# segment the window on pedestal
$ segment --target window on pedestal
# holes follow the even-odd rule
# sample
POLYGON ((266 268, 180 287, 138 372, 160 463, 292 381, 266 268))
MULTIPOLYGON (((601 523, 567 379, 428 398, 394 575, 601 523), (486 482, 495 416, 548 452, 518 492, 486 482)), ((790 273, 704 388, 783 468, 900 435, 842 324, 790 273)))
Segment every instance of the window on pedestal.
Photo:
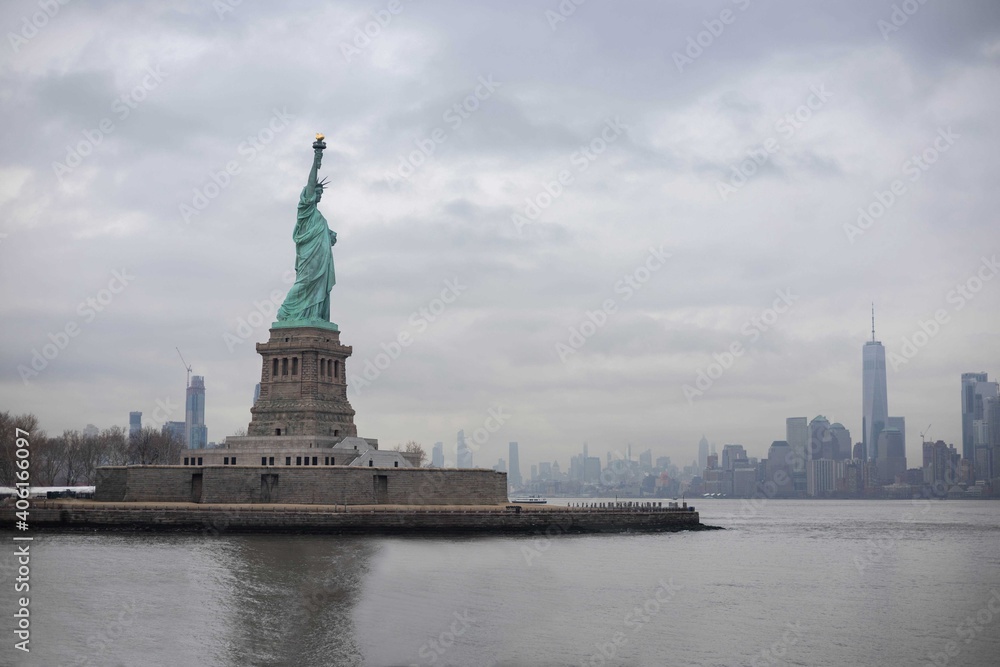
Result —
POLYGON ((288 358, 282 358, 282 376, 287 376, 288 374, 288 358))
POLYGON ((298 375, 298 358, 293 356, 292 361, 292 370, 291 374, 294 375, 298 375))
POLYGON ((333 370, 333 377, 339 381, 340 377, 340 366, 339 361, 334 361, 333 370))
POLYGON ((291 465, 291 457, 289 456, 287 457, 286 458, 285 465, 287 466, 291 465))
POLYGON ((325 376, 325 362, 326 361, 321 358, 319 360, 319 377, 321 378, 325 376))
POLYGON ((316 456, 312 457, 312 465, 318 465, 318 458, 319 457, 316 456))
POLYGON ((267 457, 262 457, 261 460, 261 464, 262 466, 267 465, 267 457))
POLYGON ((273 466, 274 464, 274 457, 269 457, 269 465, 273 466))
POLYGON ((273 361, 272 368, 272 378, 277 376, 278 374, 279 362, 277 358, 275 358, 271 361, 273 361))

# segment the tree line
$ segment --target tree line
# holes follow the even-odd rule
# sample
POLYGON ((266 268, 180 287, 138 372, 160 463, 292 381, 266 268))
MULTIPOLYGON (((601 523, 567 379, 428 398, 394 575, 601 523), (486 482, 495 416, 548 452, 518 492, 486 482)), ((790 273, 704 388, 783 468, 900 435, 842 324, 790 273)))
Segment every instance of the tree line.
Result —
POLYGON ((104 466, 142 464, 174 465, 179 463, 184 444, 175 436, 147 426, 132 436, 122 427, 114 426, 101 430, 95 435, 87 435, 75 430, 67 430, 58 436, 48 436, 45 431, 40 429, 37 417, 30 413, 12 415, 8 412, 0 412, 0 486, 13 486, 16 480, 16 429, 27 431, 30 450, 30 482, 32 486, 91 486, 95 484, 97 467, 104 466))

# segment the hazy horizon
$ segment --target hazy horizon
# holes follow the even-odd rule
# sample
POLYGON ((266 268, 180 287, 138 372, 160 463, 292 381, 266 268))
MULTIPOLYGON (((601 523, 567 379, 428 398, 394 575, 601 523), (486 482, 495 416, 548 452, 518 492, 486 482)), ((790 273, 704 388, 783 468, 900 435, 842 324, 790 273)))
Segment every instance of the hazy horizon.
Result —
POLYGON ((718 446, 737 442, 758 458, 785 435, 785 418, 824 415, 861 441, 861 359, 875 303, 876 336, 886 346, 889 415, 906 417, 909 467, 919 462, 919 432, 961 447, 960 374, 983 371, 1000 380, 1000 226, 997 221, 1000 78, 1000 5, 985 1, 922 4, 913 14, 894 14, 894 4, 853 1, 818 7, 786 2, 585 3, 563 16, 556 1, 471 6, 460 2, 198 3, 179 1, 68 3, 30 31, 38 2, 10 2, 0 10, 6 38, 0 62, 7 119, 0 158, 1 410, 35 413, 50 436, 92 424, 126 426, 132 409, 144 412, 144 424, 169 399, 183 421, 185 371, 175 347, 205 380, 208 439, 217 442, 245 427, 261 362, 255 351, 290 283, 296 203, 310 166, 313 133, 324 132, 328 146, 321 175, 331 180, 320 207, 338 237, 331 317, 354 352, 347 366, 358 432, 388 448, 412 440, 453 450, 458 429, 470 434, 501 408, 503 424, 475 454, 475 464, 490 468, 518 441, 522 475, 537 461, 569 462, 586 441, 595 455, 627 446, 690 465, 702 434, 718 446), (697 378, 734 348, 731 366, 702 390, 697 378), (66 343, 32 375, 33 352, 66 343))

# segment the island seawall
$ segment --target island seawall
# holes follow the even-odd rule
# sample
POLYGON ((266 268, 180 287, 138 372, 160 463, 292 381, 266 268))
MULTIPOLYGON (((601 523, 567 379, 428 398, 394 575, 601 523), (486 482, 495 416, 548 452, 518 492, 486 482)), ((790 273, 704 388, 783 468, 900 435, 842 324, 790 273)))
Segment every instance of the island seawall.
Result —
MULTIPOLYGON (((146 531, 155 530, 210 533, 233 532, 364 534, 529 534, 552 536, 583 533, 659 532, 711 529, 701 524, 695 508, 688 509, 659 507, 654 504, 627 503, 602 507, 583 507, 500 505, 409 506, 401 505, 349 505, 223 504, 131 502, 107 502, 72 500, 47 500, 34 503, 31 510, 32 528, 41 532, 80 529, 146 531)), ((15 508, 5 505, 0 510, 0 521, 13 526, 15 508)))

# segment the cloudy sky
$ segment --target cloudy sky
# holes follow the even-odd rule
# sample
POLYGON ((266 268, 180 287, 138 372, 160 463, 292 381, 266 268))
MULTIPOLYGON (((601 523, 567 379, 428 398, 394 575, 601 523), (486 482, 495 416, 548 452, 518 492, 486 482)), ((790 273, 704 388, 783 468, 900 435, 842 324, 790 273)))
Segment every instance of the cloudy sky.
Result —
POLYGON ((209 440, 219 440, 245 426, 261 365, 253 344, 268 339, 269 300, 288 291, 297 198, 310 166, 313 133, 328 135, 323 172, 333 182, 320 207, 338 235, 332 314, 353 354, 348 369, 359 432, 388 446, 414 439, 428 446, 483 427, 492 410, 504 423, 476 452, 476 463, 491 467, 514 439, 521 443, 522 465, 555 458, 565 467, 586 440, 592 452, 631 447, 689 463, 702 432, 714 443, 742 442, 754 456, 783 435, 785 417, 824 414, 861 437, 861 352, 875 302, 877 334, 887 347, 890 414, 906 416, 910 462, 919 465, 919 431, 960 444, 959 374, 968 370, 1000 375, 999 218, 1000 6, 993 0, 915 3, 862 0, 827 2, 494 2, 72 2, 16 1, 3 3, 0 84, 5 119, 0 154, 0 410, 36 413, 47 431, 127 423, 129 410, 142 410, 147 424, 164 404, 182 421, 185 372, 175 347, 206 381, 209 440), (389 358, 401 333, 411 342, 389 358))

